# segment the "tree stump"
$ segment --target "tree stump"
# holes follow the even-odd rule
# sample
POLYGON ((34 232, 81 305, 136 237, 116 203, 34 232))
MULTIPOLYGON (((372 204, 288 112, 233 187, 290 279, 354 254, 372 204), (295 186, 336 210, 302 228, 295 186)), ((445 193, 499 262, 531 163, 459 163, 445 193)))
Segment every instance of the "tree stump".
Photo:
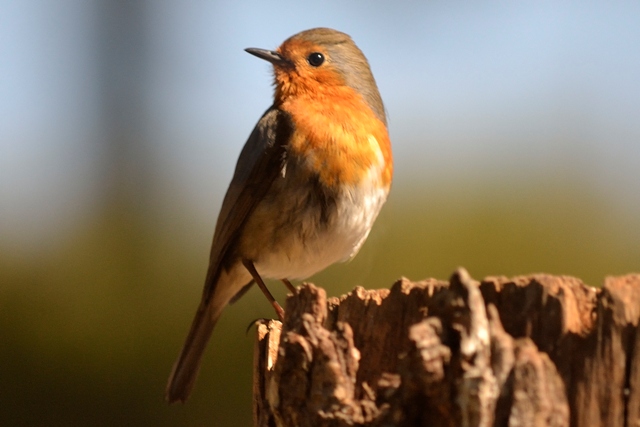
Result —
POLYGON ((640 274, 607 278, 602 289, 589 287, 573 277, 544 275, 513 277, 489 277, 480 282, 472 280, 464 269, 457 270, 448 282, 431 279, 415 283, 403 278, 388 289, 370 291, 359 287, 341 298, 327 298, 324 290, 308 283, 287 299, 285 322, 265 321, 258 325, 254 359, 254 424, 261 427, 274 426, 511 426, 640 427, 640 274))

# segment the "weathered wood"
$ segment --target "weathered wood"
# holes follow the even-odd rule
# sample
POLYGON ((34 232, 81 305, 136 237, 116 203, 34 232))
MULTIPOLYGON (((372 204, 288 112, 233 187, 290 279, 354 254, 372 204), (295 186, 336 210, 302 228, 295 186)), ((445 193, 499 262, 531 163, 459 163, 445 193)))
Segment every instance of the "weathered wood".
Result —
POLYGON ((369 291, 359 287, 344 297, 327 299, 325 290, 306 283, 287 301, 284 325, 272 320, 259 325, 254 358, 254 418, 256 426, 552 426, 640 426, 640 274, 607 279, 602 290, 588 287, 576 278, 541 275, 511 278, 491 277, 477 283, 461 268, 446 282, 431 279, 417 283, 402 279, 387 290, 369 291))

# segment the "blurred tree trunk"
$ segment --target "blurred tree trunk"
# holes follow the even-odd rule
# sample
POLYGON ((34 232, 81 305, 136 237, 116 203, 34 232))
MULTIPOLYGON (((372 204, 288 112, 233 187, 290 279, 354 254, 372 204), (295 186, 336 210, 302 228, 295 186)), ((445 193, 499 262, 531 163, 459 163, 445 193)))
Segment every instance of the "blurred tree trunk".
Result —
POLYGON ((420 282, 399 281, 389 290, 366 291, 360 287, 339 299, 327 299, 324 290, 305 283, 287 302, 284 326, 275 320, 259 324, 254 361, 254 418, 256 426, 572 426, 640 427, 640 275, 607 278, 602 289, 589 288, 576 278, 541 275, 514 278, 492 277, 476 283, 462 268, 453 275, 449 283, 432 279, 420 282))
POLYGON ((149 188, 154 188, 151 184, 152 170, 147 121, 146 85, 145 81, 148 76, 148 37, 149 5, 145 2, 121 0, 99 0, 97 4, 97 21, 96 30, 99 43, 96 55, 99 80, 100 117, 104 138, 99 142, 103 147, 102 167, 104 168, 105 200, 107 207, 123 207, 122 211, 140 210, 148 200, 149 188))

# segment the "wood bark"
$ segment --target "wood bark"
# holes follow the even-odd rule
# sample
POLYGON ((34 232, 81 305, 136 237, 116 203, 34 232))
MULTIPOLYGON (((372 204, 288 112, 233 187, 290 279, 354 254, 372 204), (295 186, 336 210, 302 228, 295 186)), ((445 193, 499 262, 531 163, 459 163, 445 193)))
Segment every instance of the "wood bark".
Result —
POLYGON ((431 279, 415 283, 402 278, 389 289, 368 290, 358 287, 341 298, 327 298, 325 290, 306 283, 287 299, 285 322, 265 321, 258 325, 254 358, 254 426, 281 426, 475 426, 640 427, 640 274, 606 278, 603 288, 593 288, 572 277, 544 275, 486 278, 480 282, 473 280, 464 269, 457 270, 448 282, 431 279))

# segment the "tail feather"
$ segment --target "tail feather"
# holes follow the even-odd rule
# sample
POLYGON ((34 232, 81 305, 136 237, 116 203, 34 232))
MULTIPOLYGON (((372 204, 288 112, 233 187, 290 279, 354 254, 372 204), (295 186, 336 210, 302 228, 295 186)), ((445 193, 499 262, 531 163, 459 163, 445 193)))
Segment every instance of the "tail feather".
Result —
POLYGON ((185 343, 179 356, 172 369, 165 392, 165 398, 167 402, 172 403, 179 401, 183 403, 187 400, 192 390, 199 371, 204 351, 210 338, 215 325, 222 311, 220 307, 214 307, 212 303, 206 304, 202 303, 198 309, 185 343))
POLYGON ((233 298, 237 294, 251 283, 251 275, 239 261, 228 269, 224 269, 218 274, 212 274, 207 277, 202 299, 181 352, 172 369, 165 392, 165 398, 168 403, 180 402, 184 403, 190 395, 198 375, 204 352, 209 341, 213 330, 223 310, 233 298))

